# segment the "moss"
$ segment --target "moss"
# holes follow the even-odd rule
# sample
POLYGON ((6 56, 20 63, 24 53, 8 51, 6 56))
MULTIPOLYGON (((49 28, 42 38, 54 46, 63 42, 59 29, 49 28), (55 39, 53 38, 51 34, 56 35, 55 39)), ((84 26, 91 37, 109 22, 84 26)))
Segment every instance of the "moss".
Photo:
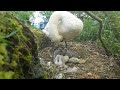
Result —
POLYGON ((28 76, 30 77, 29 73, 29 69, 32 63, 32 61, 36 59, 37 58, 37 54, 35 53, 37 50, 37 46, 35 42, 33 33, 31 32, 30 28, 27 27, 21 23, 12 15, 12 12, 8 11, 0 11, 0 66, 0 77, 1 79, 16 78, 26 78, 28 76))
POLYGON ((0 71, 0 79, 12 79, 15 73, 11 71, 6 72, 2 71, 1 73, 0 71))

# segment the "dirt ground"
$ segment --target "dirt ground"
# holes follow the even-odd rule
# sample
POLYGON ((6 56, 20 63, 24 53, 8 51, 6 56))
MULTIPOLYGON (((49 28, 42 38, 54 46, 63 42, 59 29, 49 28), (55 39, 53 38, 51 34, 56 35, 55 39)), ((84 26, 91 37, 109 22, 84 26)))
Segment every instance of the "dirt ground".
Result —
MULTIPOLYGON (((39 57, 42 58, 46 65, 46 67, 48 62, 49 62, 53 63, 50 65, 54 67, 54 71, 53 69, 51 74, 51 71, 49 67, 50 67, 51 66, 47 67, 47 69, 49 68, 49 70, 46 71, 50 74, 49 75, 48 79, 55 79, 53 78, 58 79, 120 79, 120 68, 116 63, 116 62, 113 57, 108 57, 105 55, 104 54, 104 50, 97 47, 96 46, 95 44, 90 44, 92 43, 83 44, 72 42, 68 42, 68 46, 69 50, 73 51, 77 53, 77 58, 84 60, 86 61, 83 63, 76 64, 74 63, 66 63, 64 64, 68 67, 66 68, 61 68, 56 66, 55 65, 53 62, 52 47, 48 47, 39 52, 39 57), (69 72, 71 71, 68 72, 65 72, 66 69, 68 69, 69 68, 78 68, 72 72, 73 71, 69 72), (62 75, 61 76, 60 78, 54 78, 58 75, 62 75)), ((63 42, 61 46, 65 44, 63 42)))

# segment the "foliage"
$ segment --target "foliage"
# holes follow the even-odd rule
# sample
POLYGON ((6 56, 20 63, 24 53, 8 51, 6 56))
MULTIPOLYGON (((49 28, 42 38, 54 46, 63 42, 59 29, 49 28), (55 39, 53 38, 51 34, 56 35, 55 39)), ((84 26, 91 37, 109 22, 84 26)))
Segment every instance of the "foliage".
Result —
POLYGON ((29 20, 29 18, 32 14, 33 11, 13 11, 13 12, 17 18, 19 18, 21 20, 29 20))
POLYGON ((120 19, 119 21, 120 17, 120 12, 116 11, 112 11, 108 12, 104 12, 106 16, 106 20, 104 26, 103 38, 110 51, 112 54, 112 55, 116 56, 120 56, 120 19))
MULTIPOLYGON (((119 21, 120 17, 120 12, 118 11, 93 11, 94 14, 100 17, 103 21, 104 28, 103 29, 102 34, 102 38, 105 43, 105 44, 110 52, 114 56, 120 57, 120 53, 119 55, 120 51, 120 19, 119 21)), ((97 40, 98 45, 101 45, 99 41, 98 40, 98 29, 99 31, 98 23, 95 22, 92 18, 88 17, 84 17, 83 19, 84 25, 84 29, 81 34, 77 37, 74 39, 77 41, 82 41, 80 42, 89 41, 95 41, 97 40)))
POLYGON ((75 39, 77 42, 82 41, 90 41, 88 40, 92 41, 95 41, 97 38, 98 27, 98 23, 90 18, 88 17, 89 18, 85 18, 83 21, 84 25, 84 29, 83 30, 78 37, 75 38, 75 39))
POLYGON ((42 13, 41 11, 42 15, 47 16, 45 17, 49 20, 50 17, 53 12, 54 11, 42 11, 42 13))

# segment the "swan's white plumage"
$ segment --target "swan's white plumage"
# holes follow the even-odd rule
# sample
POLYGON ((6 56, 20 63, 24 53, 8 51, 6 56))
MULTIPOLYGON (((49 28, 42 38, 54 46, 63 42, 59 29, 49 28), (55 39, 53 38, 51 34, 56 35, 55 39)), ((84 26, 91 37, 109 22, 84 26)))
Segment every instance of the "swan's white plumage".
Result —
POLYGON ((74 15, 72 13, 65 11, 55 11, 55 13, 54 11, 52 15, 51 15, 48 23, 43 31, 53 42, 59 42, 63 40, 64 38, 64 40, 68 40, 72 39, 80 34, 80 33, 83 29, 83 22, 74 15))

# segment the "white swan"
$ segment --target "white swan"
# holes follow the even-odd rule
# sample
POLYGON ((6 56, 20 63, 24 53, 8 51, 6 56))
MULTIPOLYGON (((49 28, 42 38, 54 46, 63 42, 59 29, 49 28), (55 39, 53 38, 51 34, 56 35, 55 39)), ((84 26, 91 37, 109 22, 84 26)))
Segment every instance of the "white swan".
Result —
POLYGON ((58 42, 65 41, 66 49, 67 47, 66 41, 70 40, 74 38, 80 34, 80 33, 83 29, 83 22, 74 15, 71 13, 67 11, 55 11, 50 17, 49 21, 46 26, 44 30, 42 31, 54 42, 58 42))

